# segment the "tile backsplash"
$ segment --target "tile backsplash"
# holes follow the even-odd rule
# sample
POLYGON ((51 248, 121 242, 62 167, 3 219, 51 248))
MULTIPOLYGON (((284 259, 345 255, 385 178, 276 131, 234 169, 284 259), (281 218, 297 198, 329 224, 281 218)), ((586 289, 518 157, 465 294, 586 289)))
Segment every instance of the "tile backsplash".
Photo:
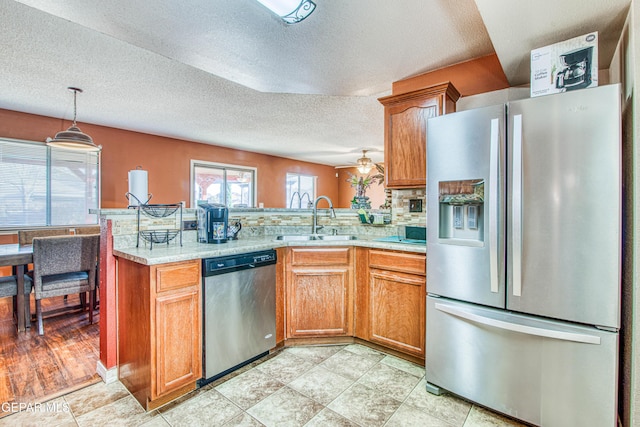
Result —
MULTIPOLYGON (((336 209, 336 218, 330 218, 328 209, 318 209, 318 225, 323 226, 322 233, 330 233, 335 229, 338 234, 356 234, 375 237, 402 234, 404 225, 425 226, 426 222, 425 204, 423 200, 423 212, 409 212, 410 199, 424 199, 424 190, 393 190, 392 195, 391 224, 379 225, 362 224, 356 210, 350 209, 336 209)), ((241 222, 242 228, 238 235, 239 239, 257 238, 282 234, 294 234, 311 233, 312 225, 312 209, 263 209, 250 208, 246 209, 229 209, 229 223, 241 222)), ((115 248, 135 247, 137 242, 138 220, 138 213, 136 209, 105 209, 99 211, 101 217, 112 221, 112 230, 115 248)), ((181 216, 177 213, 165 218, 155 218, 140 213, 140 230, 179 229, 181 216)), ((183 234, 183 244, 194 243, 197 239, 197 231, 185 230, 183 234)), ((183 209, 182 221, 196 220, 196 209, 183 209)), ((389 213, 389 211, 372 210, 370 213, 380 212, 389 213)), ((141 240, 139 245, 143 246, 145 242, 141 240)))
POLYGON ((392 223, 399 225, 406 225, 426 227, 426 192, 424 188, 418 189, 392 190, 392 206, 391 210, 392 214, 392 223), (410 201, 416 199, 422 201, 422 212, 410 212, 410 201))

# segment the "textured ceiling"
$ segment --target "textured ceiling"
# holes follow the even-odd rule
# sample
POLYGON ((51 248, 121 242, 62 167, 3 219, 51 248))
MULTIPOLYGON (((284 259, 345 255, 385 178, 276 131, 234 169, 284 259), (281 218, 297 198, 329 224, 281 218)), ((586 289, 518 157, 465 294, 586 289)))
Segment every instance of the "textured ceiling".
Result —
POLYGON ((71 119, 72 97, 66 86, 78 86, 85 90, 78 98, 78 121, 334 165, 352 164, 365 148, 376 163, 383 158, 383 109, 376 97, 388 94, 394 81, 494 52, 494 48, 512 85, 527 83, 529 50, 595 30, 600 31, 600 65, 610 61, 630 0, 515 1, 511 0, 316 0, 317 8, 303 23, 287 26, 254 0, 195 0, 180 2, 173 0, 57 0, 0 0, 0 48, 5 66, 0 68, 0 108, 71 119))

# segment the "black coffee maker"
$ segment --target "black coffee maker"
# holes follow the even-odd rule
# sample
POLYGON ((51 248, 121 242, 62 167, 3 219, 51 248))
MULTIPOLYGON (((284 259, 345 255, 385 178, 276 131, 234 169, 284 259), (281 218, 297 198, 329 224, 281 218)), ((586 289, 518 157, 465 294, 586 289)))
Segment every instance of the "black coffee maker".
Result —
POLYGON ((197 228, 198 242, 203 243, 224 243, 227 241, 228 219, 228 208, 222 204, 210 203, 199 203, 197 211, 197 228))
POLYGON ((574 90, 588 87, 592 82, 592 78, 591 71, 593 46, 578 49, 559 55, 564 67, 557 75, 556 80, 556 89, 574 90))

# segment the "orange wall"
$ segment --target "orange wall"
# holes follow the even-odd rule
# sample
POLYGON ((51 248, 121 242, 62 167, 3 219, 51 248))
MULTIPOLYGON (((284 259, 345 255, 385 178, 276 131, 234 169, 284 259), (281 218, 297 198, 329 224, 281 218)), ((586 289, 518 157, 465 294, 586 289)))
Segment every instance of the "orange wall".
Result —
POLYGON ((392 94, 396 95, 439 84, 450 81, 463 97, 501 89, 508 88, 509 84, 496 54, 496 53, 473 59, 402 80, 392 83, 392 94))
MULTIPOLYGON (((149 172, 149 190, 153 195, 152 203, 175 203, 183 200, 189 202, 190 159, 232 164, 258 168, 257 202, 268 208, 284 207, 289 203, 285 199, 285 177, 287 172, 299 173, 318 176, 318 195, 328 195, 337 207, 349 208, 354 191, 346 182, 347 177, 346 170, 322 165, 244 151, 89 124, 79 124, 82 130, 93 137, 95 142, 103 146, 102 163, 101 207, 106 208, 120 208, 128 205, 124 194, 128 191, 127 172, 140 166, 149 172)), ((392 93, 397 94, 427 87, 450 80, 463 97, 509 86, 496 55, 492 54, 392 83, 392 93)), ((0 109, 0 137, 41 141, 70 126, 70 122, 53 118, 0 109)), ((372 207, 376 208, 384 202, 383 186, 373 185, 366 194, 372 199, 372 207)))
MULTIPOLYGON (((102 167, 101 208, 122 208, 128 206, 125 194, 128 190, 128 171, 140 166, 149 173, 149 192, 153 194, 152 203, 175 203, 185 200, 189 205, 190 159, 231 164, 257 168, 258 183, 257 192, 257 203, 264 203, 265 208, 280 208, 286 206, 285 193, 285 178, 287 172, 298 173, 318 176, 318 195, 326 195, 333 200, 339 200, 339 186, 334 167, 245 151, 169 138, 108 127, 78 123, 79 127, 93 138, 95 143, 103 146, 101 157, 102 167)), ((41 141, 70 126, 70 121, 0 109, 0 136, 10 138, 34 141, 41 141)))

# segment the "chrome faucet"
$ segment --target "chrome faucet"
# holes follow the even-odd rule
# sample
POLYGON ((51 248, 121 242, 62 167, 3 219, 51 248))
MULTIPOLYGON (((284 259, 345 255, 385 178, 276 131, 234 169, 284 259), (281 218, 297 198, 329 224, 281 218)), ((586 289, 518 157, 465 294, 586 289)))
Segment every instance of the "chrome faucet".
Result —
POLYGON ((292 195, 290 200, 289 207, 289 208, 293 208, 294 197, 295 198, 297 194, 297 197, 299 206, 297 206, 301 209, 303 209, 303 205, 302 203, 306 195, 307 200, 308 200, 307 204, 307 208, 310 208, 312 205, 309 194, 305 191, 302 195, 297 191, 295 191, 292 195))
POLYGON ((300 200, 300 207, 302 210, 303 206, 302 203, 306 195, 306 197, 308 201, 306 207, 309 208, 311 207, 313 203, 311 202, 309 193, 307 192, 305 192, 301 195, 300 200))
POLYGON ((301 197, 298 191, 295 191, 292 195, 290 200, 289 207, 289 208, 293 208, 293 201, 295 196, 296 196, 297 194, 299 203, 301 206, 301 197))
POLYGON ((313 217, 312 234, 317 234, 317 231, 323 228, 325 226, 318 226, 317 221, 317 208, 318 202, 322 199, 326 199, 329 204, 330 214, 330 218, 337 218, 333 206, 332 201, 326 196, 320 196, 316 198, 313 204, 313 217))

